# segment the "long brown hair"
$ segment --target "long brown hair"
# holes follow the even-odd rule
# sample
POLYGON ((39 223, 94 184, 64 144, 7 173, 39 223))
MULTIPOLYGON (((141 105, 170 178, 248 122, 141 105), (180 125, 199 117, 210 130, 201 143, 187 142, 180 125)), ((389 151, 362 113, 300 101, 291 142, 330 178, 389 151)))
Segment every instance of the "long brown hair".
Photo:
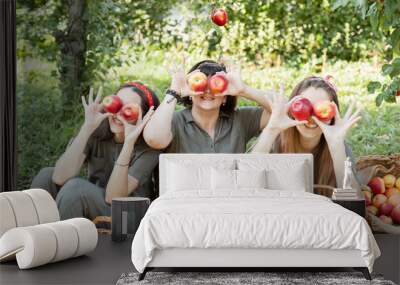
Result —
MULTIPOLYGON (((333 162, 326 140, 322 133, 320 141, 316 148, 312 152, 314 159, 314 184, 324 185, 336 187, 336 179, 334 171, 333 162)), ((332 101, 336 104, 339 110, 339 105, 337 93, 332 84, 331 84, 321 77, 311 76, 306 78, 296 85, 291 94, 290 99, 297 96, 310 87, 322 89, 328 93, 332 101)), ((300 142, 300 134, 296 127, 292 127, 282 132, 275 143, 275 150, 280 153, 299 153, 304 152, 301 147, 300 142)), ((314 192, 328 196, 332 195, 330 190, 316 188, 314 192)), ((334 125, 334 117, 329 124, 334 125)))

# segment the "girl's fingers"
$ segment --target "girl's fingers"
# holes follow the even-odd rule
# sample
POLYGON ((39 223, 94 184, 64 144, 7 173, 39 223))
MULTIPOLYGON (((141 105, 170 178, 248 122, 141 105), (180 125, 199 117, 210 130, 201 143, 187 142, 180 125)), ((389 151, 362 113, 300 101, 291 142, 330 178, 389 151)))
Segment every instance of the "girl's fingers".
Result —
POLYGON ((117 114, 116 116, 118 120, 120 120, 123 124, 125 126, 128 124, 130 124, 125 120, 126 119, 121 116, 122 115, 117 114))
POLYGON ((359 116, 359 115, 363 109, 361 106, 359 107, 358 107, 354 113, 350 115, 348 119, 350 120, 350 121, 359 116))
POLYGON ((85 108, 87 107, 87 103, 85 97, 83 96, 81 96, 82 104, 85 108))
POLYGON ((340 113, 336 104, 337 103, 334 103, 335 107, 335 120, 337 121, 341 120, 341 118, 340 113))
POLYGON ((111 117, 114 115, 111 113, 102 113, 100 114, 101 120, 105 120, 103 119, 111 117))
POLYGON ((362 118, 363 117, 359 116, 355 118, 350 121, 349 120, 348 127, 349 128, 353 127, 356 123, 360 121, 362 118))
POLYGON ((352 113, 355 103, 355 102, 356 101, 352 100, 343 118, 345 118, 343 119, 349 118, 352 113))
POLYGON ((94 102, 97 104, 100 102, 103 90, 103 88, 101 85, 100 88, 98 90, 97 95, 94 102))
POLYGON ((313 121, 322 129, 325 124, 321 121, 315 116, 312 116, 313 121))
POLYGON ((89 96, 88 100, 90 105, 91 104, 93 103, 93 87, 90 87, 89 96))
POLYGON ((291 126, 294 127, 294 126, 303 125, 308 123, 308 121, 301 121, 293 120, 293 122, 291 122, 291 126))

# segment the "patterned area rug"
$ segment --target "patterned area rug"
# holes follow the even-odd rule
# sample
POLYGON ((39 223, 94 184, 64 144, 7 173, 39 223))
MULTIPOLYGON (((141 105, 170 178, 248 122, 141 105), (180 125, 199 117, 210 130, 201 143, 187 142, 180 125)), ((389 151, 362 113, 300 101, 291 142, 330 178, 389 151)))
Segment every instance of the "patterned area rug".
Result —
POLYGON ((294 285, 302 284, 341 285, 356 285, 360 284, 377 285, 396 285, 393 282, 385 280, 379 275, 372 275, 373 281, 366 280, 360 272, 148 272, 144 280, 138 281, 139 273, 134 273, 122 274, 116 285, 126 285, 141 284, 139 285, 151 284, 164 285, 162 284, 181 285, 192 284, 235 285, 253 284, 294 285))

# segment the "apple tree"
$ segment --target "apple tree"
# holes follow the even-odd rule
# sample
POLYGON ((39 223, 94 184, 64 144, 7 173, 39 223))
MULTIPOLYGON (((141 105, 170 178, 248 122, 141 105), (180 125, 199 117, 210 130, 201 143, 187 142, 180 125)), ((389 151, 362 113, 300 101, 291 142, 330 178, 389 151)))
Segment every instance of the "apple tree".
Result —
POLYGON ((396 102, 396 96, 400 96, 400 2, 397 0, 379 0, 375 1, 359 0, 337 0, 334 4, 335 9, 349 5, 352 5, 359 11, 363 18, 369 18, 371 25, 376 33, 381 34, 387 43, 384 50, 385 64, 383 64, 381 73, 384 77, 384 79, 380 81, 373 81, 369 83, 367 88, 369 93, 373 94, 377 94, 376 99, 376 105, 380 106, 383 101, 390 103, 396 102))

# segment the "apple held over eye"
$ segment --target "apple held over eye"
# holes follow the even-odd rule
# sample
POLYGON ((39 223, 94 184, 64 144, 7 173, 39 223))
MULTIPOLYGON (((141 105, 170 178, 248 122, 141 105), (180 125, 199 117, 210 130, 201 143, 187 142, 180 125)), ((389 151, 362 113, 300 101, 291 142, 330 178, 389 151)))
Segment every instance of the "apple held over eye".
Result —
POLYGON ((126 104, 122 109, 121 111, 123 118, 129 122, 136 122, 139 116, 140 109, 139 105, 138 105, 134 103, 129 103, 131 104, 126 104))
POLYGON ((121 99, 117 96, 115 95, 111 95, 105 97, 102 102, 103 104, 104 110, 107 112, 115 114, 116 113, 121 109, 123 104, 121 99))
POLYGON ((188 82, 190 89, 196 92, 203 92, 206 90, 208 82, 207 81, 207 76, 202 72, 198 71, 191 74, 190 75, 188 79, 188 82))
POLYGON ((308 99, 304 98, 300 98, 296 99, 291 103, 290 110, 291 115, 296 119, 300 121, 307 120, 309 119, 313 112, 313 108, 312 104, 308 99))
POLYGON ((371 189, 374 194, 383 194, 385 191, 385 185, 383 179, 379 177, 373 177, 368 183, 368 185, 371 189))
POLYGON ((313 109, 313 111, 317 118, 324 122, 328 122, 335 116, 336 112, 335 104, 333 102, 329 101, 321 101, 314 104, 313 109))
POLYGON ((224 75, 220 74, 216 74, 211 77, 210 78, 208 81, 208 86, 212 94, 220 94, 224 92, 227 89, 228 85, 228 81, 226 77, 224 75))
POLYGON ((225 9, 219 8, 212 11, 211 18, 214 23, 219 26, 223 26, 227 23, 228 19, 228 15, 225 9))

